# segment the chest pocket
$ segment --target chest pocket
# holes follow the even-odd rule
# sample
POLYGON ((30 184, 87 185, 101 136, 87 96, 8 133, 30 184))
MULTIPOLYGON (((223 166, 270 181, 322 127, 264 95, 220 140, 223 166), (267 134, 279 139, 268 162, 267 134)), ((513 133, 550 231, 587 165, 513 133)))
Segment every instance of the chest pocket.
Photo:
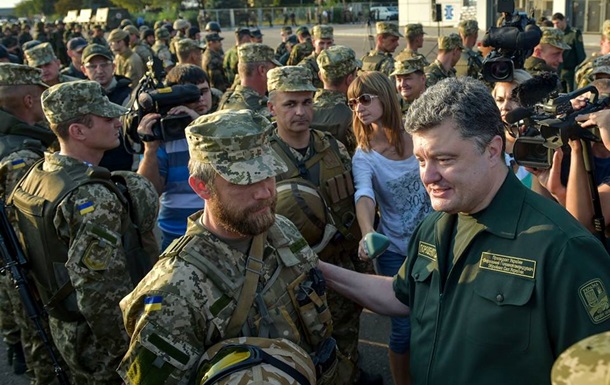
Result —
POLYGON ((430 321, 428 324, 432 326, 436 312, 436 304, 438 296, 438 292, 434 285, 432 285, 433 271, 437 269, 437 262, 424 257, 419 256, 412 269, 411 276, 415 285, 414 291, 411 292, 412 300, 411 309, 416 309, 414 315, 417 321, 422 324, 426 324, 425 320, 430 321))
POLYGON ((507 348, 519 351, 527 349, 530 340, 531 326, 532 296, 535 286, 535 281, 505 274, 492 272, 480 271, 473 283, 472 299, 469 304, 467 335, 468 339, 478 344, 507 348))

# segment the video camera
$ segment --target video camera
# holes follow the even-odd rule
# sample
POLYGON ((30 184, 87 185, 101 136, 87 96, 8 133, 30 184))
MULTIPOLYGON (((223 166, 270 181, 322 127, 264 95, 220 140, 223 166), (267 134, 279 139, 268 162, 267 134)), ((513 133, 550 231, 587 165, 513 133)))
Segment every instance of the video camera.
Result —
POLYGON ((583 129, 574 119, 579 115, 595 112, 607 108, 610 104, 610 96, 599 97, 599 93, 596 87, 590 85, 567 94, 561 94, 557 97, 550 99, 545 103, 533 108, 518 108, 507 114, 506 121, 511 124, 522 123, 526 126, 524 133, 516 139, 513 148, 513 155, 515 160, 519 165, 542 169, 547 169, 551 167, 553 151, 566 144, 569 140, 578 138, 596 142, 600 141, 598 133, 593 130, 583 129), (571 104, 571 100, 588 92, 592 93, 584 108, 575 111, 571 104))
POLYGON ((176 85, 169 87, 163 87, 157 79, 155 79, 151 61, 147 62, 148 70, 138 84, 132 95, 129 105, 129 113, 124 117, 125 137, 125 143, 129 142, 133 153, 144 151, 142 146, 137 152, 132 144, 140 144, 144 141, 153 141, 157 140, 168 141, 185 138, 184 129, 193 120, 188 114, 168 115, 168 111, 173 107, 198 101, 201 95, 197 86, 192 84, 176 85), (152 128, 152 135, 141 135, 136 131, 143 116, 149 113, 159 113, 161 117, 152 128))
POLYGON ((483 61, 482 75, 485 80, 489 82, 510 82, 513 78, 514 69, 522 69, 526 58, 532 54, 534 48, 539 42, 542 35, 541 31, 536 25, 534 19, 528 17, 526 13, 522 12, 516 12, 513 0, 497 0, 498 12, 502 13, 504 18, 503 23, 501 27, 490 27, 483 38, 482 43, 485 46, 495 47, 483 61))

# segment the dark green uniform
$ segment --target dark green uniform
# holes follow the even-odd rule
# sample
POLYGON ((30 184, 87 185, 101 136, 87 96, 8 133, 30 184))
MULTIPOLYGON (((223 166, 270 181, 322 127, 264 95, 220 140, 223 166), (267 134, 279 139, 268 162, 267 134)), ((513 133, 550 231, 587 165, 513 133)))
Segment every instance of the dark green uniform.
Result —
POLYGON ((533 76, 539 75, 544 72, 548 72, 557 73, 557 70, 547 65, 547 63, 542 59, 532 56, 531 56, 525 60, 524 65, 524 69, 533 76))
POLYGON ((511 172, 487 208, 474 215, 450 214, 439 212, 430 215, 419 226, 410 242, 407 260, 395 278, 394 289, 399 300, 411 307, 412 326, 411 359, 419 364, 410 367, 413 384, 446 385, 449 378, 454 385, 549 385, 552 362, 570 345, 590 335, 610 329, 610 318, 607 290, 610 285, 610 258, 601 244, 564 209, 524 187, 511 172))
POLYGON ((574 90, 574 85, 575 69, 582 61, 586 59, 586 54, 584 48, 583 39, 581 31, 575 28, 572 28, 568 25, 564 31, 563 42, 569 45, 572 49, 563 51, 563 62, 560 73, 563 90, 566 92, 570 92, 574 90))
POLYGON ((439 60, 435 60, 432 64, 424 68, 424 70, 426 77, 426 88, 428 88, 442 80, 446 78, 452 77, 456 77, 456 72, 455 68, 451 68, 450 70, 446 71, 442 65, 439 60))
POLYGON ((483 58, 480 52, 472 50, 472 49, 465 47, 458 62, 455 67, 457 76, 469 76, 478 79, 482 68, 482 64, 483 58))

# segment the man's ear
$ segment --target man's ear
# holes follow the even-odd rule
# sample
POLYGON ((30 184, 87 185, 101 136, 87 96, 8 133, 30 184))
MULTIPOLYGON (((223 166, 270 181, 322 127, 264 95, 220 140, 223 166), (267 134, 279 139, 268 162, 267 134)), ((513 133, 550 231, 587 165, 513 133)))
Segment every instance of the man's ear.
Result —
POLYGON ((211 195, 211 191, 209 187, 205 182, 200 179, 193 176, 189 176, 188 182, 193 191, 199 196, 203 199, 208 200, 206 199, 210 199, 211 195))
POLYGON ((86 125, 79 123, 72 123, 68 128, 68 133, 70 138, 73 139, 77 141, 82 141, 86 140, 87 136, 87 131, 91 129, 86 126, 86 125))

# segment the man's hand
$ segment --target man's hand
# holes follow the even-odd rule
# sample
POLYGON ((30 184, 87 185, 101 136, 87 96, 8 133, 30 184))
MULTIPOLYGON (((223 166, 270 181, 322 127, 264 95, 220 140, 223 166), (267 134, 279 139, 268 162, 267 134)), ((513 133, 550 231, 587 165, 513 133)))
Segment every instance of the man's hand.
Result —
POLYGON ((563 158, 563 152, 561 148, 555 150, 553 157, 551 169, 541 169, 526 167, 525 169, 537 177, 540 184, 549 191, 558 202, 565 207, 566 187, 561 184, 561 165, 563 158))
POLYGON ((180 105, 182 106, 176 106, 170 109, 168 112, 169 115, 173 115, 188 114, 193 120, 197 119, 200 115, 198 113, 191 109, 185 106, 180 105))
POLYGON ((581 127, 585 128, 589 127, 598 126, 599 128, 601 138, 606 148, 610 150, 610 109, 603 110, 584 115, 577 116, 575 121, 581 122, 581 127))
MULTIPOLYGON (((150 113, 145 115, 144 115, 137 128, 137 133, 141 136, 147 135, 152 136, 153 134, 152 127, 157 123, 161 116, 160 114, 156 113, 150 113)), ((160 140, 156 140, 152 141, 143 141, 144 145, 145 151, 152 151, 156 152, 161 142, 160 140)))

